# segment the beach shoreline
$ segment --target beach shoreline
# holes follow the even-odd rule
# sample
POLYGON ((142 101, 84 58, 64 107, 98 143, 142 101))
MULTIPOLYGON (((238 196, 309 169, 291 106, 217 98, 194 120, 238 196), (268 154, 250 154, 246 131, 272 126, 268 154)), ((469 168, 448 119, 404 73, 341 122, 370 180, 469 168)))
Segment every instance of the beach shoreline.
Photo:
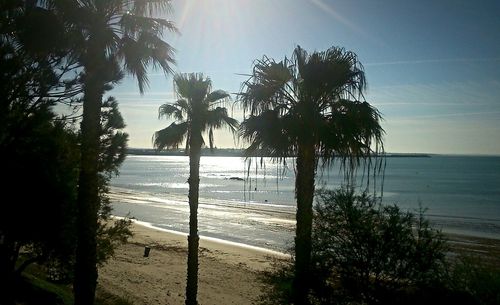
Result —
MULTIPOLYGON (((115 254, 99 271, 99 287, 113 294, 118 295, 130 300, 135 304, 184 304, 187 256, 187 238, 185 234, 166 230, 154 227, 144 222, 134 221, 131 228, 134 235, 127 244, 122 245, 116 250, 115 254), (144 257, 144 251, 146 246, 150 248, 149 257, 144 257)), ((261 278, 262 272, 271 269, 273 261, 286 259, 290 256, 274 251, 208 238, 200 237, 199 286, 198 299, 200 304, 252 304, 256 302, 266 287, 261 278)))
MULTIPOLYGON (((99 271, 99 287, 115 295, 121 296, 135 304, 184 304, 187 256, 187 234, 158 228, 148 223, 134 220, 131 226, 134 236, 125 244, 118 247, 115 254, 99 271), (145 246, 150 248, 149 257, 144 257, 145 246)), ((271 270, 274 262, 286 260, 291 256, 279 252, 217 239, 200 237, 199 288, 198 296, 199 304, 254 304, 268 288, 262 278, 263 272, 271 270)), ((471 254, 476 254, 496 265, 500 265, 500 240, 452 234, 445 235, 453 252, 462 251, 471 254)))

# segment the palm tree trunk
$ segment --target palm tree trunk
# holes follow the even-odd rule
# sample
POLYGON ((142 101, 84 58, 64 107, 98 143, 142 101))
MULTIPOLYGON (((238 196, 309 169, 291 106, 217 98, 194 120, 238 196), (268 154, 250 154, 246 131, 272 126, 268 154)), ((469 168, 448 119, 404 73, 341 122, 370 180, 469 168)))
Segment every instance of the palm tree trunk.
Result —
MULTIPOLYGON (((187 278, 186 293, 185 305, 197 305, 198 275, 198 249, 199 245, 198 226, 198 221, 197 216, 198 210, 199 188, 199 170, 201 146, 202 142, 201 134, 195 131, 191 133, 190 142, 190 150, 189 154, 190 164, 190 173, 188 181, 189 185, 189 198, 190 214, 188 244, 187 278)), ((197 129, 192 127, 194 131, 197 129)))
POLYGON ((311 252, 311 238, 313 213, 312 206, 314 193, 315 189, 314 185, 316 168, 316 159, 313 145, 299 145, 297 160, 297 175, 295 184, 297 204, 296 223, 295 252, 295 275, 293 283, 293 299, 295 305, 303 305, 308 304, 308 299, 311 252))
POLYGON ((98 193, 98 159, 100 147, 99 141, 100 137, 100 120, 103 91, 103 84, 101 79, 104 57, 104 53, 96 52, 97 56, 88 56, 93 59, 91 64, 86 65, 85 70, 86 81, 84 90, 83 117, 81 125, 81 158, 77 204, 77 243, 74 287, 75 305, 93 305, 98 274, 97 267, 97 243, 96 238, 98 223, 99 198, 98 193))

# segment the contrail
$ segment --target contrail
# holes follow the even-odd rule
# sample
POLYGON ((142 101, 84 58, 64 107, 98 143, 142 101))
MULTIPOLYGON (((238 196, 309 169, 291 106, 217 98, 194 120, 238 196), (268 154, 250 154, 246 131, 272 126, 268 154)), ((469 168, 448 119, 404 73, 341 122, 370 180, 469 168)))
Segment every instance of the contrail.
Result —
POLYGON ((495 115, 500 114, 500 112, 498 111, 492 111, 488 112, 473 112, 453 113, 436 114, 424 115, 417 115, 409 117, 412 119, 431 119, 435 118, 456 117, 466 116, 487 115, 495 115))
POLYGON ((325 3, 321 0, 310 0, 312 4, 313 4, 319 8, 323 11, 329 14, 334 17, 337 21, 343 24, 352 30, 356 32, 366 38, 380 45, 386 45, 382 41, 378 40, 371 35, 370 35, 357 25, 346 18, 340 14, 329 4, 325 3))
POLYGON ((498 58, 453 58, 431 59, 412 60, 392 61, 383 62, 367 63, 363 66, 373 66, 394 65, 409 65, 416 64, 435 63, 439 63, 470 62, 483 62, 500 61, 500 57, 498 58))

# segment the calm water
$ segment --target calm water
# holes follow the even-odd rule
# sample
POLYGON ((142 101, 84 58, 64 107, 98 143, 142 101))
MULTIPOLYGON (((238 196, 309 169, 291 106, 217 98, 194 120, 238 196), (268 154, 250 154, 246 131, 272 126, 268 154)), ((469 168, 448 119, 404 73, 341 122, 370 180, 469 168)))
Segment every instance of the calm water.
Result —
MULTIPOLYGON (((199 226, 202 235, 274 249, 283 250, 292 242, 295 210, 293 160, 289 160, 289 169, 268 161, 262 166, 257 162, 249 164, 239 157, 202 157, 200 169, 200 197, 199 226)), ((420 204, 428 209, 427 215, 436 226, 448 232, 487 237, 500 238, 500 157, 474 157, 434 156, 430 158, 387 158, 384 176, 370 179, 371 187, 383 185, 383 203, 388 204, 397 204, 404 209, 415 210, 420 204)), ((187 202, 189 165, 187 157, 173 156, 128 156, 121 169, 121 174, 112 180, 114 214, 119 216, 130 215, 159 227, 184 232, 188 232, 188 218, 189 212, 187 202)), ((332 189, 338 188, 342 180, 337 167, 318 174, 317 186, 332 189)), ((363 175, 365 183, 368 175, 363 175)))

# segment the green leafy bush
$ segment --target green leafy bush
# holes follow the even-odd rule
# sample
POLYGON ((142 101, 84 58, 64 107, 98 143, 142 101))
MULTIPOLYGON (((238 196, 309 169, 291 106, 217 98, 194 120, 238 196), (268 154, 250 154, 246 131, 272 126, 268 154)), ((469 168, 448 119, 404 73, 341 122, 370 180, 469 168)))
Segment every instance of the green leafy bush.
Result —
MULTIPOLYGON (((313 225, 313 244, 309 300, 311 304, 496 304, 493 298, 498 298, 497 287, 498 273, 487 273, 476 264, 464 264, 463 260, 450 260, 448 244, 441 232, 431 227, 425 218, 423 209, 415 213, 403 211, 395 205, 382 205, 381 200, 363 193, 358 195, 351 189, 342 189, 335 191, 322 191, 318 193, 313 225), (474 274, 471 270, 479 271, 474 274)), ((264 280, 270 287, 262 299, 262 304, 290 304, 292 294, 293 260, 276 263, 273 270, 265 274, 264 280)))
POLYGON ((314 286, 313 296, 321 303, 350 303, 354 302, 365 303, 388 303, 403 291, 434 286, 442 283, 446 272, 446 259, 447 246, 442 234, 431 227, 421 211, 417 214, 403 211, 395 205, 382 205, 379 200, 369 196, 365 193, 358 195, 351 189, 342 189, 335 191, 323 191, 318 193, 313 230, 313 274, 314 286))
POLYGON ((483 261, 480 257, 468 255, 461 255, 454 263, 450 273, 450 279, 448 283, 451 289, 455 291, 461 291, 472 296, 477 300, 478 304, 485 305, 496 305, 500 304, 500 265, 493 266, 488 263, 483 261))

